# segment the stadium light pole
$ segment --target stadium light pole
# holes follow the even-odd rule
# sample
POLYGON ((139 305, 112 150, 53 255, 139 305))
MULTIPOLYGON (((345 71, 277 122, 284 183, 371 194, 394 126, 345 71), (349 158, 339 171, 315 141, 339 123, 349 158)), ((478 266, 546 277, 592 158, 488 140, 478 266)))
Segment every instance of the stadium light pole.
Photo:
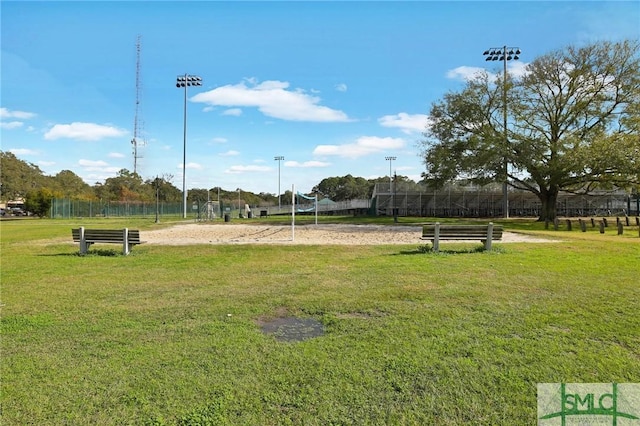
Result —
POLYGON ((390 167, 389 177, 390 179, 390 187, 389 191, 391 194, 391 201, 392 213, 394 216, 394 220, 395 218, 395 203, 393 189, 392 166, 392 162, 396 160, 398 158, 394 156, 387 156, 386 155, 385 160, 389 161, 390 167))
POLYGON ((194 75, 190 75, 186 73, 177 77, 176 84, 176 88, 184 88, 183 126, 183 166, 182 170, 183 174, 183 218, 186 219, 187 215, 187 203, 186 180, 186 146, 187 124, 187 87, 192 86, 202 86, 202 78, 194 75))
POLYGON ((504 135, 503 184, 503 217, 509 218, 508 183, 508 162, 507 155, 509 143, 508 141, 507 122, 507 61, 514 60, 518 60, 521 50, 517 47, 511 47, 503 46, 490 48, 484 51, 482 55, 486 56, 486 61, 503 61, 503 129, 504 135))
POLYGON ((278 161, 278 197, 279 207, 279 211, 280 213, 281 205, 281 201, 280 192, 281 194, 280 185, 280 172, 281 170, 280 165, 282 160, 284 160, 284 156, 275 156, 273 160, 278 161))
POLYGON ((394 156, 387 156, 386 155, 385 160, 389 161, 390 167, 389 177, 390 181, 390 190, 391 192, 392 176, 392 161, 395 161, 397 158, 394 156))

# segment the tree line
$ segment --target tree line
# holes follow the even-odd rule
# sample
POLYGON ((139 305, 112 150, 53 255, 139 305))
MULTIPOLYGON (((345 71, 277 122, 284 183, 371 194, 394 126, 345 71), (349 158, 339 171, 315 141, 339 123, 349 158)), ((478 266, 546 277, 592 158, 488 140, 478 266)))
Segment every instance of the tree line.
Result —
MULTIPOLYGON (((64 170, 52 176, 46 174, 36 165, 17 158, 13 153, 0 151, 0 199, 5 202, 13 200, 24 199, 27 210, 38 216, 46 216, 53 198, 77 200, 132 203, 155 203, 157 198, 160 203, 182 203, 182 191, 172 183, 173 176, 167 175, 145 180, 139 175, 126 169, 120 170, 114 177, 108 178, 102 183, 98 182, 91 186, 71 170, 64 170)), ((389 181, 389 177, 366 179, 349 175, 326 178, 313 187, 308 196, 318 195, 319 199, 328 198, 334 201, 345 201, 353 199, 366 199, 371 197, 376 183, 389 181)), ((193 203, 219 200, 224 204, 237 204, 240 195, 240 203, 255 206, 269 206, 278 205, 278 194, 261 192, 255 193, 238 188, 233 190, 215 187, 211 188, 193 188, 187 192, 187 203, 193 203)), ((280 195, 280 203, 289 205, 292 201, 292 194, 289 190, 280 195)), ((405 176, 395 176, 398 182, 417 184, 405 176)))

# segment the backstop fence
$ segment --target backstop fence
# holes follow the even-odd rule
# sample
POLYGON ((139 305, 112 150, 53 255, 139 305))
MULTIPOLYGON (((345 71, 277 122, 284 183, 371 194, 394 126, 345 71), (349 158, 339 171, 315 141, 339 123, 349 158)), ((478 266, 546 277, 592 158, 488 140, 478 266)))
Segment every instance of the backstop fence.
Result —
MULTIPOLYGON (((394 208, 399 216, 449 217, 503 217, 503 190, 497 186, 451 186, 439 189, 418 186, 414 184, 403 184, 377 183, 373 195, 377 215, 393 215, 394 208)), ((556 207, 557 215, 566 217, 624 215, 640 215, 640 199, 637 194, 630 194, 622 190, 595 192, 589 195, 581 195, 562 193, 558 196, 556 207)), ((509 217, 535 217, 540 215, 541 203, 537 196, 529 191, 509 189, 508 194, 509 217)))

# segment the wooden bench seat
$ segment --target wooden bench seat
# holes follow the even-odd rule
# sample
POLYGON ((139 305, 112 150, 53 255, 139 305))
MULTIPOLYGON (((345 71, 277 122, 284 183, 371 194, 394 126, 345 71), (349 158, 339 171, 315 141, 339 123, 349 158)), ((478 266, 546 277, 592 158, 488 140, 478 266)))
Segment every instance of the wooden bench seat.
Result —
POLYGON ((433 245, 433 251, 439 251, 439 240, 478 240, 482 242, 486 250, 491 250, 492 241, 501 240, 502 238, 503 229, 501 225, 495 225, 492 223, 485 225, 460 225, 435 223, 431 224, 423 225, 422 239, 431 241, 433 245))
POLYGON ((128 255, 132 246, 144 243, 140 238, 140 234, 139 230, 129 230, 128 228, 120 229, 87 229, 82 227, 73 229, 72 230, 73 241, 79 243, 80 247, 80 254, 86 254, 90 245, 97 243, 105 243, 122 244, 123 248, 123 254, 128 255))

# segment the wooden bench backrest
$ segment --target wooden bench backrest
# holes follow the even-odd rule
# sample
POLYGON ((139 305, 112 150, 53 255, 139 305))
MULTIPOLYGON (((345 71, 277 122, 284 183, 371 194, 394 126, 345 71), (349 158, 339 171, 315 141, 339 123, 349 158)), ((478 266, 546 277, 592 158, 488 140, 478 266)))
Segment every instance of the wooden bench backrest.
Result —
MULTIPOLYGON (((462 238, 467 237, 471 239, 480 239, 487 236, 488 225, 456 225, 440 224, 439 232, 440 238, 462 238)), ((427 225, 423 225, 423 237, 434 237, 436 224, 429 224, 427 225)), ((492 239, 501 239, 503 231, 503 226, 494 224, 493 226, 492 239)))

